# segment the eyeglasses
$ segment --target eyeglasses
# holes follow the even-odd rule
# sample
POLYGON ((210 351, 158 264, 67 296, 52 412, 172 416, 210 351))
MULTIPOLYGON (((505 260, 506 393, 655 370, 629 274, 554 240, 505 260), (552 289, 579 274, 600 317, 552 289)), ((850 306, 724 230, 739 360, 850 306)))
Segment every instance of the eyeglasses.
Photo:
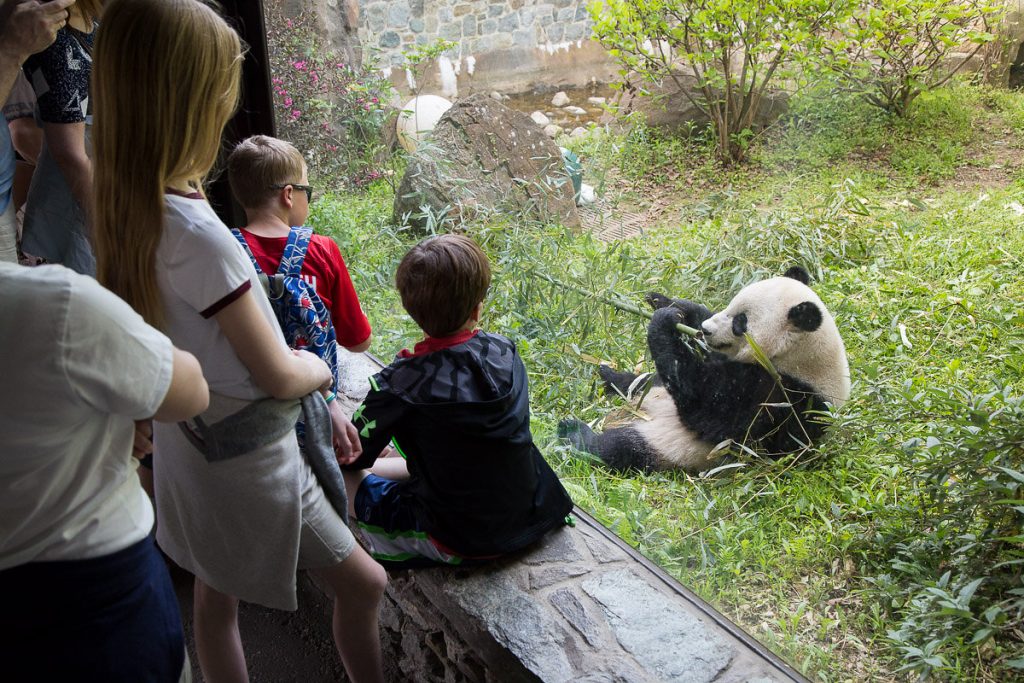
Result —
POLYGON ((313 190, 314 190, 313 186, 294 183, 289 183, 285 184, 272 185, 271 188, 276 189, 283 189, 290 186, 296 189, 304 191, 307 197, 307 203, 312 202, 313 190))

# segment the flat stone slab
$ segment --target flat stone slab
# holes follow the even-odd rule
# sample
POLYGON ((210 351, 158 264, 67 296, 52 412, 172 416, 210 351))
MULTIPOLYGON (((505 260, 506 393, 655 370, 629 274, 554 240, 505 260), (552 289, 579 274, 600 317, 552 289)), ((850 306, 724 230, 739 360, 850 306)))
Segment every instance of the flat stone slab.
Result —
POLYGON ((691 681, 695 683, 711 683, 729 665, 737 651, 717 629, 710 628, 681 604, 665 600, 663 595, 629 569, 619 569, 582 582, 582 589, 601 606, 618 643, 649 671, 654 671, 662 681, 691 681))

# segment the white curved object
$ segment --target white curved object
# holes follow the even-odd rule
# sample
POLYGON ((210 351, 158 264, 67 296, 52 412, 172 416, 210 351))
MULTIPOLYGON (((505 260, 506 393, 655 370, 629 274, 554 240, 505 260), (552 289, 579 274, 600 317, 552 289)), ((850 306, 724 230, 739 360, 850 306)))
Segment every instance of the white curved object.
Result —
POLYGON ((420 95, 407 102, 398 117, 397 124, 397 135, 399 143, 408 152, 414 152, 425 136, 431 132, 443 114, 452 106, 451 102, 442 97, 434 95, 420 95))

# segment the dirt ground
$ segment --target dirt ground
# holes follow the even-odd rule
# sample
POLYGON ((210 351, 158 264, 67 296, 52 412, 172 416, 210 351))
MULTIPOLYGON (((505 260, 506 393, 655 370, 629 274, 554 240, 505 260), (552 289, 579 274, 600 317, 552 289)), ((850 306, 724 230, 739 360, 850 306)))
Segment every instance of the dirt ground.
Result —
MULTIPOLYGON (((243 603, 240 607, 240 629, 250 676, 251 683, 316 683, 348 680, 334 646, 330 622, 331 604, 303 575, 298 582, 298 610, 294 612, 279 611, 243 603)), ((203 681, 198 664, 192 632, 192 575, 172 565, 171 574, 179 602, 195 683, 203 681)))

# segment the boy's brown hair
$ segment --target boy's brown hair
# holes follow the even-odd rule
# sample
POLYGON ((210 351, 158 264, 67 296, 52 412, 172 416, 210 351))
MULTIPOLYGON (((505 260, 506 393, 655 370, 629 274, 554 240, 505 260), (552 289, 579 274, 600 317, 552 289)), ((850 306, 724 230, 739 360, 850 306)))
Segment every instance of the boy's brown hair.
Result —
POLYGON ((396 284, 404 308, 424 332, 431 337, 449 336, 459 330, 467 321, 475 308, 485 298, 490 282, 491 276, 488 258, 473 240, 462 235, 445 234, 427 238, 411 249, 402 259, 396 273, 396 284))
POLYGON ((254 135, 240 142, 229 155, 227 163, 229 184, 236 199, 244 208, 259 208, 276 196, 280 188, 276 186, 300 182, 305 165, 302 155, 293 145, 283 140, 263 135, 254 135))

